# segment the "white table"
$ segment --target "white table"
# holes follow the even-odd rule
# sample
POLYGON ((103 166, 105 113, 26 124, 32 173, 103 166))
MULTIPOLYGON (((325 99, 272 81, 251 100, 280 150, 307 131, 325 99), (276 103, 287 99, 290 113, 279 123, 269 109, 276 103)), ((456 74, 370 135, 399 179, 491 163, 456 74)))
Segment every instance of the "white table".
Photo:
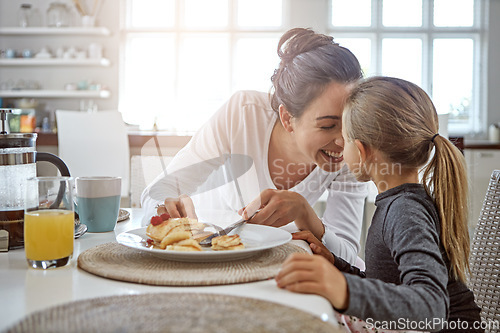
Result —
MULTIPOLYGON (((203 287, 176 287, 152 286, 112 280, 93 275, 82 270, 77 267, 77 258, 79 254, 88 249, 97 245, 115 241, 115 236, 122 232, 141 227, 142 209, 130 209, 131 219, 118 223, 114 232, 100 233, 87 233, 75 241, 73 257, 68 265, 60 268, 45 270, 36 270, 28 267, 23 249, 14 250, 4 253, 0 253, 0 331, 4 330, 32 312, 73 301, 106 296, 169 292, 187 292, 214 293, 256 298, 279 303, 306 311, 334 324, 332 307, 324 298, 314 295, 308 295, 293 293, 278 288, 274 280, 269 280, 250 283, 203 287)), ((302 246, 308 248, 304 242, 300 241, 302 246)))

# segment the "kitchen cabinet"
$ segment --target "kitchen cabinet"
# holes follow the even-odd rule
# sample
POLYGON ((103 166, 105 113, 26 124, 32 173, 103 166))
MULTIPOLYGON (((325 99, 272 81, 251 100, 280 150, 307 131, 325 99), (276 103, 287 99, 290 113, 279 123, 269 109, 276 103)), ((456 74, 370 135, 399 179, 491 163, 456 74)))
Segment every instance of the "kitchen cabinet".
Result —
MULTIPOLYGON (((56 99, 108 99, 111 94, 110 89, 100 87, 109 86, 104 82, 97 82, 100 88, 92 90, 65 90, 65 85, 69 82, 77 82, 85 78, 81 76, 97 73, 100 78, 105 78, 109 76, 102 72, 107 70, 112 65, 110 60, 104 57, 95 59, 87 58, 4 58, 0 59, 0 76, 2 80, 0 88, 0 98, 33 98, 56 99), (40 82, 42 89, 13 89, 6 84, 9 79, 11 84, 25 80, 40 82)), ((32 47, 48 47, 54 49, 64 46, 68 47, 68 39, 73 45, 84 49, 90 43, 96 42, 103 44, 105 38, 110 35, 110 30, 105 27, 70 27, 60 28, 38 27, 0 27, 0 35, 3 40, 3 48, 25 49, 32 47)))
POLYGON ((483 202, 492 172, 494 170, 500 169, 500 149, 465 149, 464 155, 465 154, 468 170, 470 194, 469 229, 473 230, 477 224, 483 202))

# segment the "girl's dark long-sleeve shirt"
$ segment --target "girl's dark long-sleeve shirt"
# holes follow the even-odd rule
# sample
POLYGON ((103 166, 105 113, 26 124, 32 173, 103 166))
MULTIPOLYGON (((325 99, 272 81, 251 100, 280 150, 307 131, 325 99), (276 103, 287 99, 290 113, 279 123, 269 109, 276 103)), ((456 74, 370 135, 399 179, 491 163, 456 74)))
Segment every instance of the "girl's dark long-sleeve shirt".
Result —
POLYGON ((475 303, 473 294, 462 282, 455 280, 449 272, 450 265, 440 241, 440 222, 436 207, 421 184, 404 184, 377 195, 376 202, 376 210, 368 233, 365 251, 366 269, 364 273, 351 266, 340 258, 335 257, 335 265, 342 271, 351 274, 345 274, 349 290, 349 306, 344 312, 376 325, 395 325, 400 329, 408 329, 429 331, 446 330, 446 326, 440 326, 444 322, 448 322, 450 327, 459 320, 469 326, 463 332, 484 332, 480 330, 472 330, 473 321, 480 322, 479 309, 475 303))

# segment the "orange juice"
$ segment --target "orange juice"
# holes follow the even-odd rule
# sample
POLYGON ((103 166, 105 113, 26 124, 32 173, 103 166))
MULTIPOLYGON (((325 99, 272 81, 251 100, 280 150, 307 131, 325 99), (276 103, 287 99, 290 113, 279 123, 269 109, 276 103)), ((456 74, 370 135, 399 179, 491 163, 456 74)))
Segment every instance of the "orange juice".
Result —
POLYGON ((73 211, 67 210, 60 210, 54 209, 52 210, 41 210, 26 212, 24 218, 24 238, 26 258, 32 260, 40 261, 43 260, 52 260, 69 257, 73 252, 74 226, 74 215, 73 211))

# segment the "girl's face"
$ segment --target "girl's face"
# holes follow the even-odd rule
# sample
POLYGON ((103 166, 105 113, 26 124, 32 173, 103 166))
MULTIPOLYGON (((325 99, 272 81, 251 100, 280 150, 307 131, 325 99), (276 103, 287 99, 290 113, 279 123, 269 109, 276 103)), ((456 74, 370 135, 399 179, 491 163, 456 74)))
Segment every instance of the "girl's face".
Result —
POLYGON ((310 106, 305 110, 300 118, 291 118, 290 122, 293 132, 298 151, 303 155, 304 161, 312 161, 321 168, 326 171, 332 172, 337 171, 341 168, 343 160, 343 153, 344 143, 341 130, 343 108, 350 89, 349 85, 332 82, 322 94, 312 102, 310 106))

